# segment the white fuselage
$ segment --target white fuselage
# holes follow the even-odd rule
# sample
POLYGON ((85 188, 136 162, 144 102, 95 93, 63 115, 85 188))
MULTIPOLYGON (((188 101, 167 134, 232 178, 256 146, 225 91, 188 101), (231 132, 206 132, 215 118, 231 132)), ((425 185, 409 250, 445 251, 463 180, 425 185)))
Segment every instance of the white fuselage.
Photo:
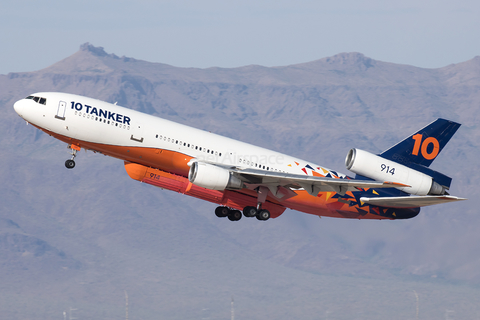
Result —
POLYGON ((97 144, 124 147, 152 148, 172 151, 203 161, 225 165, 233 165, 239 167, 311 175, 307 168, 311 167, 325 176, 330 170, 297 158, 191 127, 109 103, 94 99, 76 95, 63 93, 48 93, 42 92, 31 95, 46 99, 45 105, 31 99, 19 100, 14 106, 17 113, 30 123, 61 136, 69 137, 75 140, 97 144))

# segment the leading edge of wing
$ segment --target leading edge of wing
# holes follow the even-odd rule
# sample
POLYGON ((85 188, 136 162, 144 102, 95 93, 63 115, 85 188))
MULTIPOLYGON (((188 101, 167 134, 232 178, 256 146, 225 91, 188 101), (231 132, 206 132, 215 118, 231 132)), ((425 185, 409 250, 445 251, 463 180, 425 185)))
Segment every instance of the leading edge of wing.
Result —
POLYGON ((428 196, 412 196, 390 197, 361 197, 360 201, 367 204, 384 207, 399 208, 411 208, 428 206, 432 205, 458 201, 467 200, 466 198, 461 198, 454 196, 447 195, 433 196, 428 196))

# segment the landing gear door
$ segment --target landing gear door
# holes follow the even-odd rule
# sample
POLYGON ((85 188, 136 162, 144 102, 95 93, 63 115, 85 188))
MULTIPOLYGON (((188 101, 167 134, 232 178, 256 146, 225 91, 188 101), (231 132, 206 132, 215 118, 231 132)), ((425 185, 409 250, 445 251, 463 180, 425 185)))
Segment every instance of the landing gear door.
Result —
POLYGON ((59 101, 58 109, 57 110, 57 115, 56 113, 55 118, 62 120, 65 120, 65 116, 66 106, 67 105, 65 101, 59 101))

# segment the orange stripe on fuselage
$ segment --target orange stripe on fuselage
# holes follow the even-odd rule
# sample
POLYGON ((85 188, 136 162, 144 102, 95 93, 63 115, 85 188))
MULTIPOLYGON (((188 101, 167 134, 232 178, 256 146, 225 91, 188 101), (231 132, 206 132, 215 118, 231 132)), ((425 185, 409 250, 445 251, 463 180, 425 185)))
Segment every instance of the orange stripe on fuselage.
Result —
POLYGON ((99 152, 106 155, 131 162, 139 163, 148 167, 159 168, 165 171, 186 177, 188 176, 189 166, 186 164, 193 158, 189 156, 178 152, 163 149, 142 147, 122 146, 117 146, 76 140, 47 130, 36 126, 38 128, 59 140, 86 149, 99 152))
MULTIPOLYGON (((193 157, 178 152, 156 148, 139 147, 117 146, 77 140, 47 130, 34 125, 34 126, 61 141, 86 149, 99 152, 106 155, 159 170, 183 177, 184 179, 188 176, 189 168, 187 164, 193 157)), ((266 200, 274 204, 315 215, 342 218, 375 219, 391 219, 383 216, 367 213, 362 215, 358 213, 354 206, 350 206, 346 203, 339 202, 337 198, 328 197, 326 192, 321 193, 316 197, 312 196, 303 190, 294 190, 297 195, 282 202, 270 195, 266 200)), ((232 191, 227 190, 218 192, 228 196, 219 202, 213 200, 205 199, 205 200, 233 207, 251 205, 256 207, 256 201, 250 204, 245 204, 245 196, 256 200, 257 195, 255 191, 245 189, 232 191), (240 200, 238 201, 234 200, 237 193, 240 200)), ((202 198, 193 194, 194 189, 198 186, 191 186, 185 185, 184 191, 177 191, 173 186, 171 190, 202 198)), ((140 168, 135 170, 144 170, 140 168)))

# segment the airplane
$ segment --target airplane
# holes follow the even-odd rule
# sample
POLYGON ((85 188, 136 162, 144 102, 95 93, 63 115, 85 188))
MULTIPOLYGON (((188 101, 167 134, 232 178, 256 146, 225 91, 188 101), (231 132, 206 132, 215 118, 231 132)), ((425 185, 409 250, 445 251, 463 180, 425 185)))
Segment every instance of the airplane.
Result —
POLYGON ((311 162, 140 112, 103 101, 73 94, 54 92, 38 92, 14 103, 14 109, 24 120, 57 139, 68 144, 71 156, 65 163, 66 168, 74 169, 77 154, 82 148, 123 160, 127 174, 135 180, 218 204, 214 215, 236 221, 244 217, 255 217, 261 221, 279 217, 287 208, 319 216, 360 219, 408 219, 418 215, 421 207, 467 199, 448 195, 452 178, 428 168, 461 125, 445 119, 438 119, 378 155, 355 148, 349 151, 345 161, 347 169, 355 174, 354 178, 311 162))

